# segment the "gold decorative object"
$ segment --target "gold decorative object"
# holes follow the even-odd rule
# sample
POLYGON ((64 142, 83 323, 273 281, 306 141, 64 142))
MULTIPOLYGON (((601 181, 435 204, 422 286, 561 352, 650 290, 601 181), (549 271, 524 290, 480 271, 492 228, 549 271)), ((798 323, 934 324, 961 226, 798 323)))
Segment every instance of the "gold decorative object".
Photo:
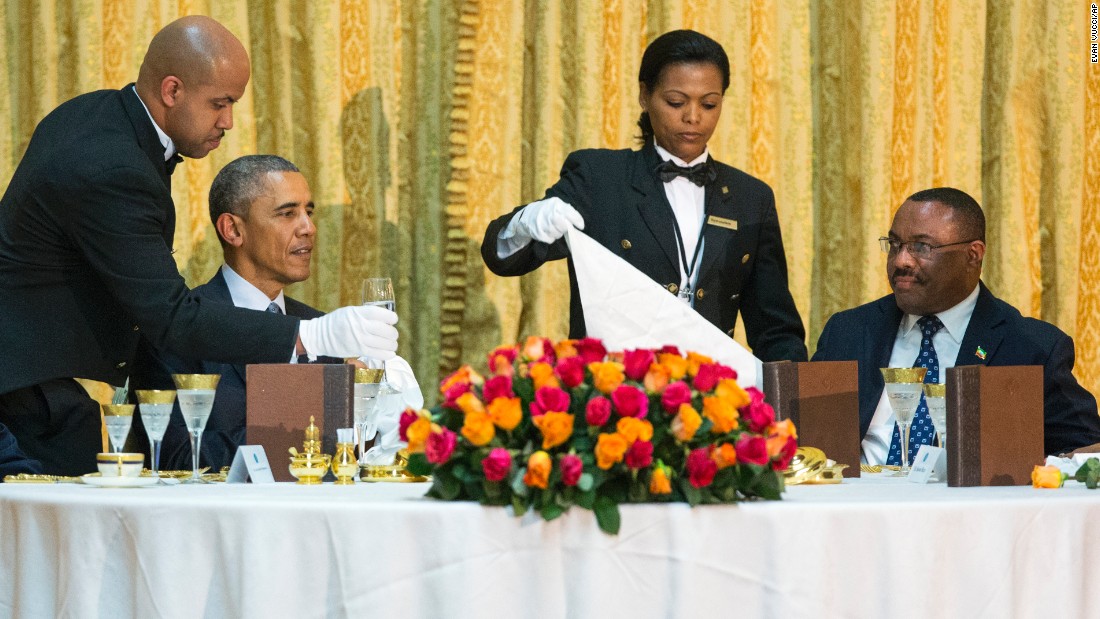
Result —
POLYGON ((946 383, 928 383, 923 385, 924 393, 926 397, 938 397, 942 398, 946 397, 946 383))
POLYGON ((922 383, 927 372, 927 368, 919 367, 911 368, 881 368, 880 370, 886 383, 922 383))
POLYGON ((848 466, 828 459, 822 450, 811 447, 799 447, 784 474, 786 485, 839 484, 843 481, 842 470, 848 466))
POLYGON ((429 481, 430 477, 413 475, 407 471, 408 451, 403 449, 397 453, 393 464, 387 465, 362 465, 360 475, 361 481, 374 482, 386 482, 409 483, 429 481))
POLYGON ((174 403, 176 395, 176 390, 135 390, 137 399, 140 404, 170 404, 174 403))
POLYGON ((311 415, 309 426, 304 430, 303 452, 299 453, 295 448, 291 447, 289 451, 291 455, 290 459, 289 472, 297 479, 297 483, 303 485, 317 485, 322 483, 322 478, 329 469, 331 461, 331 456, 322 453, 319 428, 315 425, 315 417, 311 415))
POLYGON ((4 483, 28 483, 43 484, 66 483, 80 483, 81 477, 60 476, 40 474, 19 473, 21 474, 7 475, 4 478, 4 483))
POLYGON ((137 405, 131 404, 101 404, 104 416, 115 416, 132 417, 135 409, 137 405))
POLYGON ((221 375, 219 374, 173 374, 172 377, 178 389, 212 390, 216 389, 221 375))
POLYGON ((380 383, 384 376, 384 368, 357 368, 355 371, 355 383, 362 384, 373 384, 380 383))
POLYGON ((331 469, 336 478, 335 485, 353 485, 355 477, 359 469, 359 465, 355 453, 355 448, 354 443, 348 442, 338 442, 336 445, 336 452, 331 461, 331 469))

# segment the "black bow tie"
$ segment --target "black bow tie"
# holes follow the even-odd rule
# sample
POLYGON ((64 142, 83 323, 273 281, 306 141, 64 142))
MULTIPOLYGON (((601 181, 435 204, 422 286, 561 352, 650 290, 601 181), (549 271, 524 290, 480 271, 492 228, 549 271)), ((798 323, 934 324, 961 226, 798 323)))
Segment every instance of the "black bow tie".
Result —
POLYGON ((177 164, 181 162, 184 159, 177 153, 168 159, 165 163, 166 171, 169 176, 172 175, 177 164))
POLYGON ((709 159, 708 160, 690 167, 682 167, 671 161, 666 161, 660 164, 656 170, 661 181, 665 183, 672 181, 680 175, 698 186, 704 186, 708 183, 713 182, 716 178, 716 172, 711 165, 709 159))

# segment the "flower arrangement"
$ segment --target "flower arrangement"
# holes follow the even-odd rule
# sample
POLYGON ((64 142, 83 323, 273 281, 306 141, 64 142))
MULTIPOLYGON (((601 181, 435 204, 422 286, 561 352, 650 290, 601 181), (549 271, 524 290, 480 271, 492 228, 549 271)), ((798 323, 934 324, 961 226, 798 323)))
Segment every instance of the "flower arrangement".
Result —
POLYGON ((600 528, 617 534, 620 524, 619 504, 629 502, 730 503, 750 498, 779 499, 784 487, 782 474, 797 449, 796 431, 790 420, 778 421, 758 389, 739 387, 735 371, 705 356, 668 347, 609 353, 600 340, 589 338, 555 342, 532 336, 521 346, 502 346, 489 353, 487 378, 465 365, 441 382, 442 404, 431 411, 405 411, 400 422, 401 439, 409 441, 409 471, 434 476, 428 496, 446 500, 475 500, 487 505, 512 505, 518 517, 533 508, 550 521, 574 505, 594 511, 600 528))

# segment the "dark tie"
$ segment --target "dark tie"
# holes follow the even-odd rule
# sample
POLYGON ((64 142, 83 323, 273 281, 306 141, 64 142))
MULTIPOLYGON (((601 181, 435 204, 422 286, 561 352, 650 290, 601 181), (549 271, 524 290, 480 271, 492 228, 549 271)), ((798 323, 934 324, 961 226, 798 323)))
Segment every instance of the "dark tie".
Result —
POLYGON ((176 165, 182 161, 182 157, 178 153, 167 159, 165 163, 166 171, 170 177, 173 173, 176 165))
POLYGON ((273 301, 269 305, 266 311, 270 313, 283 314, 283 311, 277 303, 273 301))
POLYGON ((708 183, 713 182, 716 178, 716 172, 708 160, 690 167, 682 167, 671 161, 666 161, 660 164, 656 169, 658 176, 663 183, 669 182, 680 176, 699 186, 704 186, 708 183))
MULTIPOLYGON (((924 383, 939 383, 939 366, 938 357, 932 341, 934 335, 944 326, 937 316, 923 316, 917 323, 921 330, 922 336, 920 351, 912 367, 926 367, 928 371, 925 376, 924 383)), ((935 430, 930 418, 923 394, 912 421, 909 438, 909 457, 911 463, 921 444, 931 445, 935 436, 935 430)), ((894 431, 887 462, 888 465, 900 465, 901 461, 900 444, 901 440, 899 427, 895 424, 894 431)))

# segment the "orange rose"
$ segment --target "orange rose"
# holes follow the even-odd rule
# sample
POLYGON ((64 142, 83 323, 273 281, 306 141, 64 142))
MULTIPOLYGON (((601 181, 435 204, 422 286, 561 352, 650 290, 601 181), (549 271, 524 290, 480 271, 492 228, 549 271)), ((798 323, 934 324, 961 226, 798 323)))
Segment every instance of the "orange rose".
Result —
POLYGON ((629 443, 633 443, 638 440, 647 441, 651 441, 653 434, 653 425, 648 421, 632 417, 623 417, 617 422, 616 427, 617 432, 629 443))
POLYGON ((1036 465, 1033 469, 1031 476, 1032 483, 1034 488, 1061 488, 1067 476, 1057 466, 1042 466, 1036 465))
POLYGON ((572 434, 574 425, 574 415, 562 412, 548 412, 542 415, 532 417, 532 422, 541 432, 543 436, 543 449, 549 449, 562 444, 569 439, 572 434))
POLYGON ((466 414, 464 424, 461 430, 461 434, 475 446, 483 446, 489 443, 495 437, 495 427, 491 418, 487 413, 477 411, 466 414))
POLYGON ((657 355, 658 363, 663 367, 667 369, 671 380, 680 380, 687 374, 688 363, 686 359, 678 354, 668 353, 661 353, 657 355))
POLYGON ((409 425, 406 431, 408 440, 408 449, 410 453, 418 453, 423 451, 425 442, 432 430, 432 425, 430 416, 421 414, 416 421, 409 425))
POLYGON ((624 366, 621 362, 596 362, 588 364, 588 369, 592 373, 594 386, 603 393, 609 395, 622 384, 625 379, 624 366))
POLYGON ((714 360, 707 356, 697 353, 688 351, 686 360, 687 362, 687 371, 690 376, 694 377, 698 372, 700 366, 706 364, 713 364, 714 360))
POLYGON ((714 392, 716 396, 731 403, 734 408, 739 409, 746 406, 752 402, 750 395, 739 385, 735 379, 722 379, 719 380, 714 392))
POLYGON ((488 405, 487 412, 495 425, 505 431, 511 431, 518 425, 522 418, 521 400, 517 397, 497 397, 488 405))
POLYGON ((712 421, 713 425, 711 429, 712 433, 717 434, 726 434, 739 427, 738 421, 739 415, 738 411, 727 401, 721 398, 712 396, 704 398, 703 414, 712 421))
POLYGON ((663 466, 654 466, 649 485, 649 492, 654 495, 671 494, 671 486, 669 478, 663 466))
POLYGON ((788 419, 784 420, 778 421, 769 426, 768 431, 769 436, 778 436, 784 438, 784 439, 793 437, 797 439, 797 433, 796 428, 792 421, 788 419))
POLYGON ((566 339, 560 341, 554 345, 556 356, 558 360, 564 359, 570 357, 576 356, 579 354, 575 346, 575 340, 566 339))
POLYGON ((446 393, 450 388, 460 384, 465 384, 480 385, 484 382, 482 377, 474 371, 472 367, 468 365, 464 365, 441 382, 440 393, 446 393))
POLYGON ((456 399, 456 404, 463 413, 468 414, 475 412, 480 413, 485 413, 485 406, 478 397, 471 392, 466 392, 456 399))
POLYGON ((616 463, 621 462, 625 453, 629 446, 627 440, 621 435, 617 433, 601 433, 598 438, 596 446, 594 450, 597 460, 597 466, 602 469, 606 470, 616 463))
POLYGON ((529 365, 528 370, 529 375, 533 381, 535 390, 545 387, 560 387, 560 383, 554 372, 553 366, 544 362, 537 362, 529 365))
POLYGON ((670 370, 665 366, 658 363, 653 363, 650 367, 643 379, 643 384, 647 392, 653 394, 658 394, 663 393, 670 381, 670 370))
POLYGON ((680 405, 678 413, 671 423, 671 427, 673 434, 678 441, 685 442, 692 439, 702 423, 702 418, 696 410, 689 404, 685 403, 680 405))
POLYGON ((711 458, 717 465, 720 470, 737 463, 737 455, 734 446, 728 443, 723 443, 711 452, 711 458))
POLYGON ((522 354, 525 359, 531 361, 541 361, 546 354, 546 344, 550 341, 544 338, 536 336, 529 336, 523 345, 522 350, 522 354))
POLYGON ((547 489, 550 474, 552 467, 552 458, 544 451, 536 451, 529 456, 526 472, 523 479, 526 486, 547 489))

